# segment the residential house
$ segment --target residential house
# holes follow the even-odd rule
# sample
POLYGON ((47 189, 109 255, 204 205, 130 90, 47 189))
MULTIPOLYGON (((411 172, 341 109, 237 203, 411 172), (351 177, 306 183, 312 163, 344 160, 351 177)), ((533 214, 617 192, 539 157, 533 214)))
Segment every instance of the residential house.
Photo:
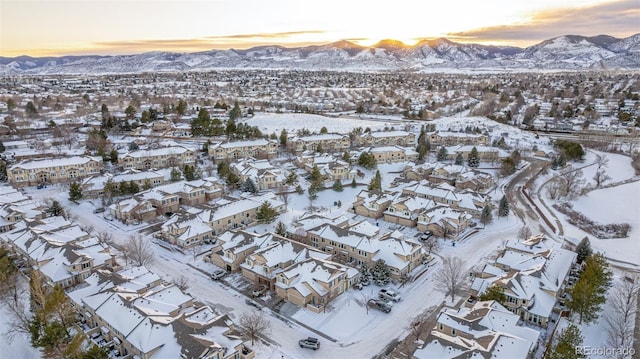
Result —
POLYGON ((351 144, 349 136, 342 134, 329 133, 327 134, 323 134, 307 136, 295 137, 288 140, 287 144, 291 151, 298 153, 309 151, 316 152, 320 148, 322 152, 342 152, 346 151, 350 148, 351 144))
POLYGON ((398 224, 402 226, 415 227, 417 223, 419 214, 436 206, 436 203, 432 200, 424 198, 402 196, 394 199, 384 212, 384 220, 393 223, 398 224))
POLYGON ((437 205, 437 206, 425 209, 418 214, 417 221, 417 229, 421 232, 431 231, 433 235, 445 238, 449 238, 453 240, 457 240, 460 234, 464 232, 470 225, 472 216, 467 213, 453 209, 445 205, 437 205))
POLYGON ((221 234, 226 231, 232 229, 243 229, 256 223, 258 210, 264 202, 268 202, 277 213, 282 213, 284 210, 284 203, 276 198, 275 193, 269 192, 259 196, 255 196, 237 200, 230 200, 222 199, 217 203, 209 221, 214 234, 221 234))
POLYGON ((395 193, 361 190, 356 197, 353 206, 353 210, 356 214, 372 218, 381 218, 392 202, 398 195, 395 193))
POLYGON ((443 358, 485 358, 508 359, 534 359, 540 338, 540 332, 520 324, 518 316, 512 313, 495 301, 482 301, 456 308, 444 308, 437 317, 435 326, 428 335, 423 346, 413 353, 412 359, 443 358))
POLYGON ((213 241, 213 230, 208 224, 211 215, 210 210, 203 210, 197 213, 177 213, 172 215, 169 220, 163 223, 158 236, 164 240, 174 245, 184 248, 189 248, 213 241))
POLYGON ((209 145, 208 150, 209 156, 216 161, 221 160, 233 160, 252 157, 260 159, 277 157, 279 143, 275 140, 257 139, 254 140, 218 143, 213 143, 209 145))
POLYGON ((162 168, 168 168, 175 167, 182 168, 186 165, 195 166, 195 154, 193 150, 180 146, 170 146, 153 149, 139 150, 132 151, 118 157, 118 163, 126 169, 148 170, 162 168))
POLYGON ((53 160, 41 160, 25 161, 12 165, 7 168, 8 181, 12 186, 17 187, 33 186, 42 183, 65 183, 76 180, 99 173, 103 165, 102 159, 89 156, 77 156, 73 157, 59 158, 53 160))
POLYGON ((414 133, 402 131, 379 131, 375 132, 369 132, 362 135, 359 140, 362 145, 374 147, 395 146, 411 147, 416 145, 416 138, 414 133))
POLYGON ((489 144, 489 136, 482 134, 474 134, 459 132, 435 132, 429 134, 429 141, 432 147, 449 146, 463 145, 478 146, 485 146, 489 144))
POLYGON ((85 179, 81 182, 83 198, 98 198, 104 195, 105 184, 111 181, 114 185, 118 186, 122 183, 136 183, 140 189, 144 189, 147 186, 152 187, 156 187, 165 183, 164 174, 156 171, 148 171, 128 170, 116 175, 108 173, 100 176, 93 176, 85 179))
POLYGON ((248 158, 231 164, 230 169, 240 178, 240 182, 244 182, 251 179, 259 191, 278 188, 283 184, 286 178, 281 170, 271 165, 268 160, 256 160, 252 158, 248 158))
POLYGON ((551 319, 552 313, 560 311, 559 301, 567 288, 575 281, 576 265, 576 253, 562 248, 560 244, 548 239, 543 235, 537 235, 521 241, 512 240, 507 243, 505 249, 494 262, 486 265, 481 273, 473 280, 471 288, 471 298, 477 298, 491 285, 502 287, 507 298, 505 307, 526 322, 546 328, 551 319))
POLYGON ((357 269, 311 256, 288 267, 277 274, 275 281, 275 287, 277 296, 299 306, 304 307, 318 313, 322 312, 331 301, 344 292, 359 278, 359 273, 357 269))

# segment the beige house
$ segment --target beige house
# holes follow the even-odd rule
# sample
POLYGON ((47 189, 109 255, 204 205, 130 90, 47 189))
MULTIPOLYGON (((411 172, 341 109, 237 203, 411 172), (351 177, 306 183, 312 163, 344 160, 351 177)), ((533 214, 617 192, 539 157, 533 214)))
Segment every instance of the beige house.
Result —
POLYGON ((424 256, 424 252, 419 244, 404 240, 399 232, 391 232, 380 235, 379 228, 366 222, 360 222, 344 229, 331 224, 323 224, 307 231, 307 242, 313 247, 334 255, 334 260, 347 265, 358 266, 365 264, 371 268, 377 260, 383 260, 389 268, 391 277, 397 279, 407 274, 420 264, 424 256))
POLYGON ((83 331, 90 344, 117 350, 119 357, 147 359, 178 358, 193 359, 253 359, 256 353, 240 339, 242 335, 228 316, 217 313, 208 306, 198 302, 174 285, 162 281, 160 277, 143 267, 135 267, 114 273, 106 272, 95 273, 87 279, 87 286, 68 292, 70 301, 80 318, 79 329, 83 331))
POLYGON ((213 241, 213 229, 207 224, 210 217, 210 210, 204 210, 196 214, 186 213, 175 214, 166 222, 162 224, 161 229, 157 236, 174 245, 184 248, 189 248, 213 241))
POLYGON ((232 201, 224 200, 217 206, 212 214, 209 222, 215 234, 221 234, 227 230, 236 229, 243 229, 256 223, 258 210, 265 202, 269 203, 274 210, 278 213, 282 213, 285 207, 282 201, 277 200, 274 193, 268 192, 263 195, 232 201))
POLYGON ((348 135, 339 134, 335 134, 323 134, 299 137, 294 137, 287 141, 287 145, 291 151, 298 153, 308 151, 316 152, 320 148, 322 152, 343 152, 349 149, 351 145, 350 139, 348 135))
POLYGON ((156 171, 144 171, 130 170, 116 175, 112 175, 108 173, 102 176, 95 176, 85 179, 81 182, 83 198, 98 198, 104 195, 105 184, 110 180, 114 185, 118 186, 122 183, 136 183, 141 190, 146 186, 156 187, 165 183, 164 174, 156 171))
POLYGON ((257 250, 248 256, 241 265, 242 275, 247 279, 258 285, 261 284, 266 284, 269 289, 273 289, 275 281, 276 275, 295 263, 297 263, 311 257, 330 260, 331 255, 317 250, 313 248, 297 242, 273 234, 273 242, 257 250))
POLYGON ((258 190, 265 190, 279 188, 285 182, 285 177, 282 170, 271 165, 268 160, 256 160, 252 158, 235 162, 230 165, 230 168, 240 179, 241 184, 251 178, 258 190))
POLYGON ((440 204, 445 205, 453 209, 466 212, 477 218, 480 216, 482 209, 486 204, 490 204, 490 198, 485 195, 468 190, 459 191, 454 187, 446 183, 441 183, 435 187, 427 186, 426 181, 418 183, 403 188, 402 193, 404 195, 430 199, 440 204))
POLYGON ((251 157, 261 159, 272 158, 277 156, 279 145, 277 140, 258 139, 254 140, 219 143, 212 143, 208 148, 209 156, 216 161, 221 160, 233 160, 251 157))
POLYGON ((417 228, 420 232, 431 231, 436 236, 447 238, 451 238, 452 240, 456 240, 460 234, 466 230, 469 226, 472 216, 464 212, 455 210, 449 207, 442 205, 441 205, 422 210, 418 215, 416 224, 417 228))
POLYGON ((389 206, 397 195, 392 193, 372 191, 365 190, 361 190, 356 197, 352 209, 356 214, 372 218, 381 218, 389 206))
POLYGON ((103 166, 103 162, 100 158, 88 156, 71 157, 42 160, 26 161, 15 164, 7 168, 8 181, 12 186, 17 187, 33 186, 42 183, 48 184, 63 183, 78 180, 85 177, 95 175, 99 173, 103 166))
POLYGON ((391 163, 403 162, 412 161, 416 161, 418 157, 418 153, 414 149, 406 147, 396 146, 384 146, 382 147, 375 147, 371 148, 366 151, 374 155, 378 164, 391 163))
POLYGON ((432 200, 416 197, 407 197, 403 196, 395 199, 384 212, 384 220, 393 223, 398 224, 402 226, 415 227, 417 223, 419 214, 427 210, 435 207, 436 203, 432 200))
POLYGON ((458 145, 456 146, 446 147, 447 153, 447 159, 451 160, 455 160, 455 159, 459 153, 467 164, 470 153, 475 146, 478 153, 478 157, 481 162, 489 162, 494 163, 498 162, 501 158, 505 158, 509 156, 506 152, 494 147, 484 146, 462 145, 458 145))
POLYGON ((359 140, 361 145, 374 147, 393 146, 415 146, 416 140, 415 134, 413 133, 402 131, 380 131, 376 132, 364 133, 359 140))
POLYGON ((496 301, 481 301, 468 303, 458 308, 444 308, 438 315, 435 326, 424 340, 425 344, 414 352, 412 359, 421 359, 447 357, 452 358, 484 358, 507 359, 534 359, 540 336, 539 331, 521 325, 519 317, 511 312, 496 301))
POLYGON ((284 300, 319 313, 323 311, 327 304, 351 287, 352 284, 356 283, 359 277, 359 273, 357 269, 325 260, 309 257, 288 267, 276 275, 275 285, 276 295, 284 300))
POLYGON ((297 156, 295 161, 296 165, 302 168, 306 171, 310 173, 313 171, 314 166, 317 166, 323 178, 324 184, 330 184, 336 181, 342 181, 351 180, 355 178, 357 174, 356 170, 352 168, 350 164, 329 154, 318 154, 307 151, 297 156))
POLYGON ((126 224, 135 224, 143 222, 148 222, 154 219, 158 216, 157 208, 153 205, 151 201, 145 200, 141 200, 134 198, 128 198, 112 204, 108 208, 110 216, 126 224))
POLYGON ((246 258, 257 250, 275 242, 274 241, 273 235, 269 233, 259 236, 254 233, 242 230, 229 230, 218 236, 215 246, 211 249, 211 253, 206 256, 204 260, 213 263, 213 264, 230 272, 236 272, 240 270, 241 264, 245 262, 246 258))
POLYGON ((487 135, 479 134, 472 134, 460 132, 436 132, 429 134, 429 141, 432 147, 447 146, 465 145, 476 146, 485 146, 489 144, 489 138, 487 135))
POLYGON ((558 302, 562 299, 562 294, 575 282, 579 271, 576 262, 577 253, 561 248, 560 244, 548 239, 541 234, 521 241, 508 241, 504 250, 494 262, 486 265, 481 273, 474 278, 471 288, 471 298, 478 298, 490 286, 498 286, 502 287, 507 298, 504 304, 507 309, 516 314, 526 322, 546 328, 554 312, 561 312, 558 302))
POLYGON ((142 150, 133 151, 123 155, 118 158, 118 163, 126 169, 148 170, 156 168, 164 168, 177 167, 182 168, 186 165, 190 165, 195 166, 195 153, 190 149, 180 146, 173 146, 154 149, 142 150))

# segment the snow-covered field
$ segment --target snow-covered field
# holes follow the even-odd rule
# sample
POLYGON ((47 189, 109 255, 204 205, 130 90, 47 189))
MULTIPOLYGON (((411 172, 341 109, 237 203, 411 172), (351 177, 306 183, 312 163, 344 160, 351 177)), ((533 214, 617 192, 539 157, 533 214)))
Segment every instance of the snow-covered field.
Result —
POLYGON ((297 114, 289 113, 285 114, 269 113, 258 113, 253 117, 245 120, 246 123, 251 126, 256 126, 264 133, 269 134, 273 132, 279 135, 281 130, 285 129, 291 134, 295 133, 297 130, 305 128, 312 132, 320 132, 322 127, 326 127, 329 132, 348 133, 353 129, 359 127, 363 129, 369 128, 373 131, 382 130, 386 127, 393 127, 397 130, 404 129, 403 125, 396 122, 390 122, 361 119, 333 117, 309 114, 297 114))

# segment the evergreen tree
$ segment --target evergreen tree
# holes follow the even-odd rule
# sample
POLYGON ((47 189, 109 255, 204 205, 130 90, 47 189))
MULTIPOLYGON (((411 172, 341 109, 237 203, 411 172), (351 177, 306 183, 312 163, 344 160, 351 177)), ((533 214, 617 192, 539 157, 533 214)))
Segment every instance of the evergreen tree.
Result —
POLYGON ((366 263, 363 263, 360 270, 361 277, 361 281, 369 281, 371 278, 371 270, 366 263))
POLYGON ((341 157, 341 161, 342 160, 347 163, 350 163, 350 155, 348 151, 347 151, 343 152, 343 153, 341 157))
POLYGON ((488 204, 487 204, 483 207, 480 218, 480 221, 485 227, 487 223, 488 224, 492 223, 493 218, 492 217, 492 210, 490 205, 488 204))
POLYGON ((374 282, 378 285, 384 285, 388 284, 390 280, 389 275, 390 273, 389 268, 386 264, 384 260, 380 259, 381 260, 376 261, 372 270, 372 278, 374 282))
POLYGON ((584 322, 588 324, 594 321, 598 318, 598 314, 606 300, 605 295, 611 283, 611 273, 607 262, 602 254, 592 254, 585 259, 585 268, 580 277, 573 287, 568 290, 570 297, 567 303, 567 307, 579 316, 580 325, 584 322))
POLYGON ((4 151, 6 150, 4 145, 0 140, 0 153, 6 152, 4 151))
POLYGON ((235 121, 235 120, 230 118, 226 123, 225 132, 228 138, 232 139, 236 137, 238 130, 237 132, 237 127, 235 121))
POLYGON ((375 157, 376 156, 367 152, 362 152, 359 157, 358 161, 358 165, 359 165, 367 169, 371 170, 377 167, 377 162, 375 157))
POLYGON ((138 183, 133 181, 130 181, 128 187, 129 193, 131 194, 135 194, 141 191, 140 190, 138 183))
POLYGON ((129 151, 135 151, 139 149, 139 147, 137 143, 132 141, 132 142, 129 143, 128 146, 129 151))
POLYGON ((328 132, 327 128, 323 126, 320 130, 320 134, 327 134, 328 132))
POLYGON ((287 145, 288 134, 286 130, 287 129, 283 129, 280 134, 279 139, 281 146, 283 146, 283 147, 287 145))
POLYGON ((480 295, 479 300, 482 301, 494 300, 502 304, 506 303, 507 297, 504 292, 504 288, 500 286, 496 285, 491 285, 480 295))
POLYGON ((130 182, 124 181, 122 182, 120 182, 118 186, 118 193, 122 195, 125 195, 130 194, 129 183, 130 182))
POLYGON ((458 153, 456 156, 455 161, 455 165, 463 165, 464 161, 463 157, 461 153, 458 153))
POLYGON ((290 172, 286 179, 285 183, 288 185, 293 185, 297 180, 297 176, 294 172, 290 172))
POLYGON ((240 178, 232 171, 229 171, 226 177, 227 184, 232 188, 236 188, 239 182, 240 182, 240 178))
POLYGON ((191 181, 196 179, 195 167, 190 165, 185 165, 183 169, 183 173, 185 178, 187 181, 191 181))
POLYGON ((185 114, 187 107, 187 103, 182 99, 180 99, 176 108, 177 113, 182 116, 183 115, 185 114))
POLYGON ((286 236, 286 227, 284 223, 280 221, 276 224, 275 233, 281 236, 286 236))
POLYGON ((561 331, 557 336, 556 343, 549 352, 548 357, 550 359, 576 359, 585 357, 576 349, 583 345, 583 337, 578 327, 573 324, 569 324, 569 326, 561 331))
POLYGON ((323 187, 322 186, 323 181, 323 177, 317 165, 314 165, 311 172, 310 177, 311 187, 313 187, 317 190, 318 190, 323 187))
POLYGON ((25 112, 28 117, 29 118, 33 118, 37 116, 38 115, 38 111, 36 107, 32 101, 30 101, 26 104, 25 108, 25 112))
POLYGON ((277 211, 273 208, 269 202, 265 201, 258 209, 256 216, 258 223, 263 224, 267 224, 273 222, 278 215, 277 211))
POLYGON ((504 217, 508 216, 509 212, 509 203, 505 195, 504 197, 504 194, 500 201, 498 211, 498 216, 500 217, 504 217))
POLYGON ((64 216, 64 210, 61 205, 58 201, 54 200, 46 210, 47 213, 51 216, 64 216))
POLYGON ((191 130, 192 136, 198 137, 201 136, 209 136, 213 135, 212 126, 212 121, 209 113, 205 108, 201 108, 198 113, 197 117, 191 121, 191 130))
POLYGON ((182 176, 181 172, 177 169, 178 168, 173 167, 170 173, 170 181, 172 182, 176 182, 181 180, 182 176))
POLYGON ((468 166, 472 168, 476 168, 479 167, 479 156, 477 148, 474 146, 470 152, 468 156, 468 166))
POLYGON ((358 187, 357 186, 357 183, 355 178, 353 178, 351 183, 351 187, 354 188, 358 187))
POLYGON ((233 121, 241 117, 242 113, 238 103, 236 100, 232 109, 229 113, 229 119, 233 121))
POLYGON ((245 192, 254 193, 254 194, 258 192, 257 186, 255 184, 253 180, 249 177, 247 177, 247 178, 243 183, 240 188, 241 191, 245 192))
POLYGON ((382 189, 381 180, 381 176, 379 170, 377 170, 375 175, 372 179, 369 185, 368 190, 371 191, 381 191, 382 189))
POLYGON ((70 184, 69 191, 69 200, 74 201, 80 200, 83 196, 82 192, 82 188, 80 184, 79 183, 74 181, 70 184))
POLYGON ((126 118, 130 120, 134 118, 136 111, 136 109, 131 105, 129 105, 125 110, 125 112, 126 118))
POLYGON ((146 191, 147 190, 153 188, 153 186, 150 180, 146 178, 142 186, 142 190, 146 191))
POLYGON ((420 161, 424 160, 425 157, 428 151, 427 147, 425 144, 419 143, 416 148, 416 152, 418 152, 418 160, 420 161))
POLYGON ((112 149, 110 152, 109 157, 111 163, 113 164, 117 164, 118 162, 118 153, 116 149, 112 149))
POLYGON ((228 165, 225 161, 222 161, 218 163, 217 168, 217 173, 220 178, 225 178, 228 174, 230 171, 230 169, 228 165))
POLYGON ((503 159, 501 162, 501 166, 500 175, 504 177, 508 176, 514 173, 515 173, 516 167, 514 162, 512 158, 510 157, 503 159))
POLYGON ((334 191, 338 192, 342 192, 344 188, 343 187, 341 180, 336 180, 333 185, 332 188, 334 191))
POLYGON ((8 111, 11 112, 15 109, 16 105, 15 101, 11 98, 9 98, 6 103, 8 111))
POLYGON ((303 188, 299 185, 297 185, 295 191, 296 189, 296 192, 300 195, 304 194, 304 192, 303 188))
POLYGON ((446 148, 444 146, 440 148, 437 154, 437 161, 441 162, 446 160, 448 156, 448 152, 446 148))
POLYGON ((577 253, 577 263, 581 263, 588 257, 593 253, 592 248, 591 249, 589 238, 585 236, 579 243, 576 248, 575 252, 577 253))

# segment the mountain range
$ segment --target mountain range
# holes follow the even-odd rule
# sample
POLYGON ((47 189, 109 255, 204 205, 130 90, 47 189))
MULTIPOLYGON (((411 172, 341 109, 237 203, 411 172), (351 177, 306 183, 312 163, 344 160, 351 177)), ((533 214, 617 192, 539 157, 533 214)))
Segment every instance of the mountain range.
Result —
POLYGON ((198 71, 221 69, 287 69, 320 70, 373 71, 397 70, 420 71, 495 70, 507 69, 520 70, 581 70, 640 69, 640 33, 621 39, 606 35, 588 37, 576 35, 567 35, 556 37, 526 48, 459 43, 443 38, 422 41, 412 46, 408 46, 397 40, 383 40, 372 46, 366 47, 344 40, 328 44, 300 47, 262 46, 241 50, 213 50, 193 53, 151 52, 133 55, 105 56, 90 55, 82 56, 44 57, 36 58, 25 56, 12 58, 0 57, 0 75, 39 74, 89 74, 198 71))

